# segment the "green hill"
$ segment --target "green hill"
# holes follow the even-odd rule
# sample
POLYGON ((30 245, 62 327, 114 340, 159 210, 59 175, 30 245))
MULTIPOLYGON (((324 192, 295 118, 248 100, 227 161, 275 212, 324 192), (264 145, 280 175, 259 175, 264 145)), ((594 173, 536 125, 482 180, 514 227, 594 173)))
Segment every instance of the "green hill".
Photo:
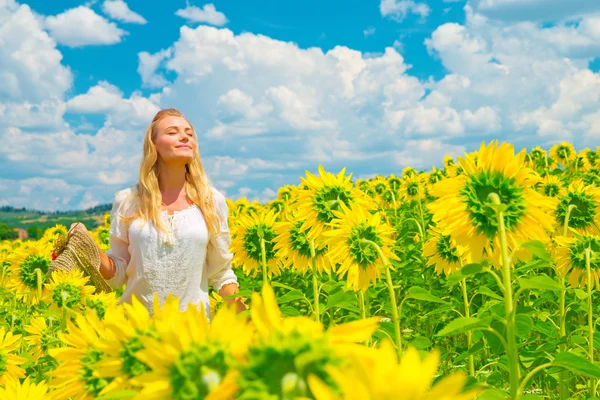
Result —
MULTIPOLYGON (((21 233, 21 236, 25 236, 34 239, 39 238, 44 230, 57 224, 61 224, 68 227, 75 222, 82 222, 90 231, 103 224, 103 216, 111 210, 112 204, 109 203, 82 210, 46 212, 24 208, 17 208, 10 206, 6 206, 0 207, 0 226, 5 225, 4 232, 8 227, 8 231, 24 231, 28 234, 21 233)), ((9 239, 2 234, 3 229, 0 229, 0 239, 9 239)))

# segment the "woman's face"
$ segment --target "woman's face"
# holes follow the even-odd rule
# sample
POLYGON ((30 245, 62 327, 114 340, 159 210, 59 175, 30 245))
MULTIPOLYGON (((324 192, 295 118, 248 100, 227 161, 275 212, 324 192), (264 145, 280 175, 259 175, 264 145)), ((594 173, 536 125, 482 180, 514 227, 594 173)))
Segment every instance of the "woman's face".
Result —
POLYGON ((166 163, 173 164, 187 164, 192 160, 196 151, 197 145, 195 137, 191 127, 184 118, 172 116, 164 117, 156 126, 157 134, 154 144, 161 160, 166 163))

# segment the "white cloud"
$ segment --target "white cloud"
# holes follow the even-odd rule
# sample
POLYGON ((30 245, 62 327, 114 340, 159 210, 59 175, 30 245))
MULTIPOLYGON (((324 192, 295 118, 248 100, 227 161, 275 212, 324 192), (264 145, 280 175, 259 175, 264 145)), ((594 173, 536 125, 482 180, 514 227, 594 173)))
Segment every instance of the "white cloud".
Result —
POLYGON ((164 60, 171 56, 171 49, 169 48, 154 54, 151 54, 145 51, 138 53, 138 67, 137 71, 141 76, 144 86, 155 88, 164 86, 169 83, 164 76, 155 72, 159 69, 164 60))
POLYGON ((49 30, 51 35, 59 43, 71 47, 77 47, 89 45, 106 45, 118 43, 127 32, 117 27, 116 23, 110 22, 87 7, 81 6, 68 10, 55 16, 49 16, 45 18, 45 27, 49 30))
POLYGON ((561 20, 588 15, 591 13, 600 11, 600 2, 593 0, 571 0, 567 1, 561 0, 470 0, 469 4, 473 7, 474 11, 490 18, 512 22, 517 21, 546 21, 561 20))
POLYGON ((129 99, 123 98, 123 94, 119 88, 105 81, 101 81, 95 86, 90 88, 87 93, 80 95, 74 97, 67 102, 67 112, 74 113, 102 114, 106 115, 110 122, 118 126, 122 124, 129 125, 148 125, 154 116, 159 110, 158 106, 148 99, 142 96, 138 93, 133 93, 129 99))
POLYGON ((403 21, 407 16, 409 14, 415 14, 420 16, 423 21, 429 14, 431 10, 426 3, 420 3, 413 0, 381 0, 380 5, 380 12, 383 17, 389 17, 399 22, 403 21))
POLYGON ((211 3, 205 4, 203 8, 199 8, 195 6, 188 5, 185 9, 180 9, 175 12, 175 15, 185 18, 189 22, 195 22, 206 23, 217 26, 223 26, 229 22, 223 13, 216 10, 215 6, 211 3))
POLYGON ((141 24, 146 24, 147 20, 142 16, 130 10, 126 2, 122 0, 105 0, 102 5, 103 12, 113 19, 115 19, 123 22, 141 24))
POLYGON ((63 93, 71 88, 73 77, 69 68, 61 64, 62 55, 55 47, 55 43, 41 27, 39 18, 32 11, 28 5, 19 5, 12 1, 0 3, 0 69, 0 101, 8 108, 14 107, 5 103, 10 102, 19 102, 26 101, 35 103, 48 100, 55 96, 61 97, 63 93))
POLYGON ((376 31, 374 27, 368 27, 367 29, 363 30, 363 35, 366 37, 374 35, 376 31))

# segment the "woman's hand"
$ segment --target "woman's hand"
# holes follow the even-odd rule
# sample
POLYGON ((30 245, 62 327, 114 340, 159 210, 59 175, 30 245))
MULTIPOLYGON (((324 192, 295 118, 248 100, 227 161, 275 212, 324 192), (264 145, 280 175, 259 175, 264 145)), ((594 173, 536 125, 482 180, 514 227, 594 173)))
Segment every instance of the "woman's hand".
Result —
POLYGON ((231 283, 223 286, 219 292, 219 296, 224 297, 228 305, 235 304, 237 314, 247 310, 247 308, 243 301, 242 297, 225 298, 239 292, 239 286, 235 283, 231 283))

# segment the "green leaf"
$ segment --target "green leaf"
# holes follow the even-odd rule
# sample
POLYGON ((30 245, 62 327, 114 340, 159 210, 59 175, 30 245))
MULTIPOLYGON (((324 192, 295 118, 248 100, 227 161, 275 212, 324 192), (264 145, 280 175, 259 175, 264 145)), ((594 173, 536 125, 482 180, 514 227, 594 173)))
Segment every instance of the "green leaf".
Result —
POLYGON ((438 303, 446 303, 445 301, 431 294, 423 288, 416 286, 412 286, 407 290, 406 299, 414 299, 438 303))
POLYGON ((295 300, 304 299, 305 297, 304 293, 298 289, 294 289, 294 290, 288 292, 282 296, 278 297, 277 300, 278 304, 284 304, 295 300))
POLYGON ((460 271, 463 276, 468 276, 473 275, 479 273, 483 271, 483 266, 479 263, 471 263, 462 267, 460 271))
POLYGON ((487 389, 481 393, 477 398, 479 400, 505 400, 507 397, 507 393, 497 389, 487 389))
POLYGON ((579 300, 583 300, 588 298, 588 296, 587 292, 581 289, 575 289, 573 290, 576 296, 579 300))
POLYGON ((475 329, 488 328, 486 327, 490 324, 484 321, 477 318, 471 317, 460 317, 455 319, 449 323, 441 330, 437 334, 437 336, 443 336, 454 335, 466 332, 470 330, 475 329))
POLYGON ((551 278, 545 275, 539 275, 528 279, 524 278, 519 278, 518 282, 522 290, 523 289, 537 289, 557 291, 558 290, 564 289, 560 284, 551 278))
POLYGON ((547 250, 545 245, 541 241, 537 240, 533 240, 522 243, 520 246, 528 250, 536 256, 541 259, 545 261, 550 262, 551 261, 551 257, 547 250))
POLYGON ((586 359, 575 354, 570 352, 560 352, 556 357, 553 362, 554 365, 560 366, 565 368, 577 374, 598 379, 600 379, 600 367, 593 364, 586 359))
POLYGON ((482 294, 490 297, 495 299, 503 301, 504 299, 503 297, 494 292, 489 288, 487 286, 483 286, 479 288, 476 293, 482 294))
POLYGON ((521 338, 526 336, 530 333, 533 328, 533 322, 530 316, 525 314, 517 314, 515 317, 515 330, 517 337, 521 338))

